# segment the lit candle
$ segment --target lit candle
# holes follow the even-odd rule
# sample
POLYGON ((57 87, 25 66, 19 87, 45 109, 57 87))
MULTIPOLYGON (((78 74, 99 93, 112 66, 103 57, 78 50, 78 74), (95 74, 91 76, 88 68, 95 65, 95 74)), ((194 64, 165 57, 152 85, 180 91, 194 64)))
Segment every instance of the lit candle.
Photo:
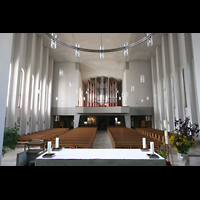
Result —
POLYGON ((154 154, 154 142, 150 142, 151 155, 152 154, 154 154))
POLYGON ((143 149, 146 148, 146 138, 142 138, 143 144, 143 149))
POLYGON ((165 119, 163 122, 164 128, 165 142, 165 144, 168 144, 168 138, 167 125, 167 121, 165 119))
POLYGON ((51 152, 51 141, 49 141, 48 144, 47 153, 50 154, 51 152))
POLYGON ((56 139, 55 148, 59 148, 59 138, 57 137, 56 139))

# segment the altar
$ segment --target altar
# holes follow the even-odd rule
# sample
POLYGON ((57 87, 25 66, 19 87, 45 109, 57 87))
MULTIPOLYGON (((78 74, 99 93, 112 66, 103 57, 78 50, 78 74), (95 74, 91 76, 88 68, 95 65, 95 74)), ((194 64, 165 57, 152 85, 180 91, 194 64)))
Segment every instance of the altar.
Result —
POLYGON ((56 154, 53 157, 49 158, 44 158, 43 155, 47 153, 46 152, 38 157, 36 159, 36 166, 165 166, 167 161, 156 153, 155 154, 159 157, 157 158, 148 158, 150 157, 146 154, 150 154, 150 151, 142 151, 139 149, 62 149, 59 151, 55 151, 51 152, 56 154))

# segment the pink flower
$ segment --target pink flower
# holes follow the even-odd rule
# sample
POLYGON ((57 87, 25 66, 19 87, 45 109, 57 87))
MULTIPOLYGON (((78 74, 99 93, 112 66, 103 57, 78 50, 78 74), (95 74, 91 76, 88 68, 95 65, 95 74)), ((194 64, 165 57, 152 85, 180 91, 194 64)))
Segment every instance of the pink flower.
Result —
POLYGON ((74 149, 74 146, 73 145, 69 148, 74 149))

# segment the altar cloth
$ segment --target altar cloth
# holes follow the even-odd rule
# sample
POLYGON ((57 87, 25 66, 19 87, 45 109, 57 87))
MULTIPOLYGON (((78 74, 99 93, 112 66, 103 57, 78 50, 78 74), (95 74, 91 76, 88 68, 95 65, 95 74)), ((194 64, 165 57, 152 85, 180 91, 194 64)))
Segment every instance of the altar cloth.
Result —
POLYGON ((158 158, 148 158, 150 157, 146 154, 150 154, 150 151, 142 151, 139 149, 63 149, 60 151, 54 151, 55 155, 51 158, 43 158, 43 154, 37 158, 36 159, 36 166, 68 166, 66 165, 73 166, 114 166, 123 166, 130 165, 134 166, 139 165, 159 165, 164 166, 166 162, 166 160, 157 154, 156 153, 154 153, 160 157, 158 158))

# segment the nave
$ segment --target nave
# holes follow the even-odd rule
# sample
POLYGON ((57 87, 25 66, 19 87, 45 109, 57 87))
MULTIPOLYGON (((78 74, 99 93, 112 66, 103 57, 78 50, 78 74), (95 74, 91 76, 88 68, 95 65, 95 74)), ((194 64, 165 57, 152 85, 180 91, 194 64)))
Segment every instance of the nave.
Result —
MULTIPOLYGON (((94 140, 93 144, 91 148, 94 149, 113 149, 112 144, 110 139, 109 134, 106 130, 97 130, 96 132, 96 136, 94 139, 94 140)), ((23 152, 24 152, 24 148, 19 146, 14 150, 6 149, 7 153, 2 158, 2 166, 16 166, 17 163, 16 162, 17 154, 23 152)), ((191 147, 189 154, 192 156, 189 156, 189 165, 192 166, 199 166, 200 164, 200 157, 197 156, 200 154, 200 144, 198 143, 194 146, 196 147, 191 147)), ((174 149, 172 150, 173 156, 173 166, 178 166, 178 163, 176 151, 174 149)), ((39 147, 31 147, 35 149, 41 148, 39 147)), ((70 132, 66 132, 66 134, 68 133, 70 132)), ((140 142, 138 141, 138 143, 142 143, 140 142)), ((55 140, 54 138, 52 141, 55 140)), ((170 160, 171 162, 171 157, 170 160)))

